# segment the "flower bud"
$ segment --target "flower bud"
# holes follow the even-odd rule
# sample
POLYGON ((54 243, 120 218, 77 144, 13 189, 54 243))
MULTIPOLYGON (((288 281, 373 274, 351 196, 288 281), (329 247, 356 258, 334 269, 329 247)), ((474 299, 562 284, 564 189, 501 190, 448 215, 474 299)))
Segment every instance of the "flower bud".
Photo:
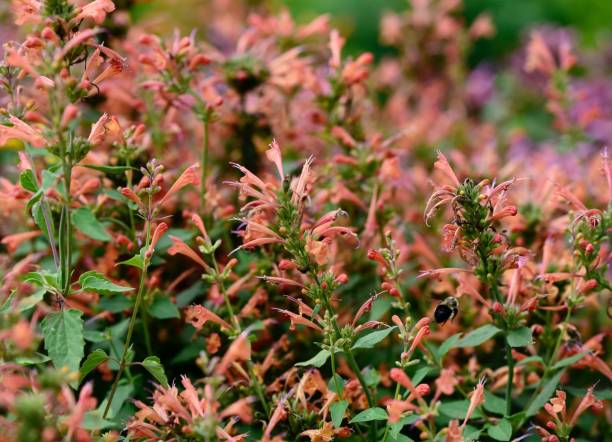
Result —
POLYGON ((347 283, 349 279, 347 274, 346 273, 342 273, 336 277, 335 282, 338 284, 345 284, 347 283))
POLYGON ((430 386, 427 384, 425 384, 421 383, 423 384, 418 384, 416 387, 416 392, 421 396, 425 396, 429 394, 431 389, 430 390, 430 386))
POLYGON ((593 290, 598 286, 598 282, 594 279, 590 279, 586 281, 582 285, 580 289, 580 294, 586 294, 593 290))
POLYGON ((282 270, 292 270, 297 268, 297 265, 292 261, 286 259, 282 259, 279 263, 279 269, 282 270))
POLYGON ((492 310, 496 313, 500 314, 504 314, 505 310, 502 304, 496 301, 493 305, 492 308, 492 310))

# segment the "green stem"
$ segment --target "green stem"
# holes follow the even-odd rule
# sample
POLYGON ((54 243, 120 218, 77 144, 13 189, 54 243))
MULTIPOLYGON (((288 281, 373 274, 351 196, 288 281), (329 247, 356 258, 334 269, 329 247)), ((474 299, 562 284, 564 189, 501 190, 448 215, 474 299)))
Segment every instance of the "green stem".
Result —
POLYGON ((146 309, 142 309, 141 312, 141 316, 143 332, 145 340, 145 345, 147 352, 149 355, 153 354, 152 347, 151 339, 149 329, 148 313, 147 313, 146 309))
POLYGON ((201 207, 203 212, 204 212, 206 200, 206 185, 208 174, 209 150, 209 123, 210 117, 207 110, 207 113, 203 121, 204 127, 204 144, 202 154, 201 177, 200 195, 201 199, 201 207))
POLYGON ((506 416, 510 416, 512 411, 512 394, 513 386, 514 366, 514 362, 511 348, 506 339, 505 339, 506 355, 508 367, 508 380, 506 388, 506 416))
MULTIPOLYGON (((110 395, 103 414, 103 419, 105 419, 109 411, 120 380, 126 367, 127 363, 126 361, 139 308, 143 297, 146 279, 148 264, 145 262, 142 269, 140 278, 139 287, 133 311, 131 316, 125 343, 120 362, 118 372, 113 383, 110 395)), ((150 241, 150 224, 147 220, 145 224, 146 238, 145 250, 148 249, 150 241)))
MULTIPOLYGON (((350 347, 348 345, 343 348, 346 355, 348 363, 358 380, 366 396, 369 408, 375 407, 375 402, 353 354, 350 347)), ((341 333, 335 317, 335 313, 329 302, 329 300, 324 291, 322 298, 324 306, 332 318, 332 324, 336 336, 335 339, 339 339, 341 337, 341 333)), ((377 421, 372 422, 373 431, 370 436, 375 439, 377 431, 377 421)), ((318 277, 314 275, 318 285, 320 286, 320 282, 318 277)))

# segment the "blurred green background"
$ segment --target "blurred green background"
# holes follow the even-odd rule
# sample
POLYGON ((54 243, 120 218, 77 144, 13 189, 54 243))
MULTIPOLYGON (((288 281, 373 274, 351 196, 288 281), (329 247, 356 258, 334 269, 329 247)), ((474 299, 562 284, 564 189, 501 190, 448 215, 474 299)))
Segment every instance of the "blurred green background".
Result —
MULTIPOLYGON (((487 11, 492 17, 496 27, 496 34, 494 39, 479 41, 471 57, 471 62, 476 63, 484 59, 500 59, 516 48, 521 42, 524 31, 530 27, 547 23, 575 28, 581 45, 594 46, 600 41, 605 41, 612 36, 612 0, 464 0, 463 13, 469 24, 480 14, 487 11)), ((378 41, 378 35, 380 16, 386 10, 402 10, 411 0, 278 0, 273 3, 278 8, 285 6, 290 9, 299 22, 323 13, 330 13, 334 21, 346 32, 351 33, 346 50, 355 51, 371 51, 379 55, 383 50, 378 41)))
MULTIPOLYGON (((470 63, 475 64, 484 59, 499 60, 521 44, 525 29, 545 23, 576 28, 580 45, 593 47, 599 42, 608 41, 612 33, 612 0, 464 0, 463 15, 469 24, 481 13, 488 12, 493 18, 497 31, 493 39, 478 42, 470 57, 470 63)), ((305 22, 323 13, 331 13, 333 24, 348 36, 346 50, 352 54, 370 50, 378 57, 388 49, 381 46, 378 39, 380 17, 386 10, 400 11, 410 4, 410 0, 241 0, 255 7, 267 6, 275 10, 287 7, 298 22, 305 22)), ((158 24, 165 29, 176 26, 187 32, 215 17, 203 17, 196 11, 209 0, 159 0, 141 1, 132 6, 132 17, 137 20, 164 15, 164 23, 158 24)))

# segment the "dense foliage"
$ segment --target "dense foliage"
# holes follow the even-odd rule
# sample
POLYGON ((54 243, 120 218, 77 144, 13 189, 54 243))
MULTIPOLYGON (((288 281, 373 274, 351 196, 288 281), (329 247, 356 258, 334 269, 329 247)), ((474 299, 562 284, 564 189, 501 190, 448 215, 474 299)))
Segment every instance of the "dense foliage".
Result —
POLYGON ((286 441, 298 440, 447 441, 494 440, 595 441, 611 433, 609 338, 611 329, 612 171, 607 146, 612 140, 612 82, 604 48, 579 55, 570 31, 546 27, 533 30, 518 53, 502 65, 467 68, 471 46, 496 32, 487 14, 465 25, 458 0, 414 0, 404 12, 384 14, 379 41, 390 49, 380 61, 368 52, 353 58, 343 54, 345 39, 325 15, 300 25, 286 12, 273 15, 246 2, 216 0, 202 5, 210 13, 206 34, 158 36, 131 22, 121 3, 110 0, 12 0, 13 19, 20 31, 5 41, 0 69, 1 222, 0 361, 0 440, 26 441, 286 441))

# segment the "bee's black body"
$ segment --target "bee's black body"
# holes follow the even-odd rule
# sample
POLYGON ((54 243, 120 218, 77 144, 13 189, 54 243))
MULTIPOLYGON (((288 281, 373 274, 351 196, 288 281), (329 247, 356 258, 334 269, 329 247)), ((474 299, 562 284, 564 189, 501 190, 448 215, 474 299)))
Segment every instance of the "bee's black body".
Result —
POLYGON ((451 320, 457 315, 458 311, 458 302, 456 298, 452 297, 448 297, 439 304, 438 304, 434 312, 434 318, 437 323, 442 324, 446 322, 450 319, 451 320))

